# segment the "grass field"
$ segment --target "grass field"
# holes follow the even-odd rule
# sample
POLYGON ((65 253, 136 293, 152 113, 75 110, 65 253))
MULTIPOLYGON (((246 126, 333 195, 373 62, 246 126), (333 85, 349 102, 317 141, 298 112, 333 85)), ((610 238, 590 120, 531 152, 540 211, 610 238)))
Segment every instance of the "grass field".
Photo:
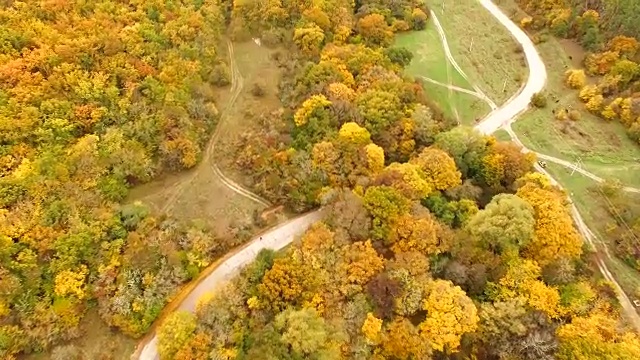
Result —
MULTIPOLYGON (((571 170, 556 164, 548 163, 546 169, 552 176, 564 186, 566 190, 571 196, 585 222, 596 236, 601 246, 605 246, 612 250, 614 239, 606 229, 616 224, 616 220, 608 210, 608 203, 606 195, 596 190, 597 183, 590 179, 581 175, 577 172, 571 175, 571 170)), ((640 273, 619 259, 615 257, 613 251, 609 249, 610 258, 603 256, 610 270, 623 289, 633 300, 633 296, 640 295, 640 273)), ((640 204, 640 195, 636 194, 625 194, 622 196, 633 196, 640 204)))
POLYGON ((511 137, 507 131, 502 129, 500 129, 498 130, 492 134, 497 139, 500 141, 510 141, 512 140, 511 137))
MULTIPOLYGON (((566 40, 557 40, 549 35, 548 40, 538 45, 538 50, 547 67, 548 79, 546 90, 549 106, 543 109, 533 109, 522 115, 518 121, 513 124, 513 128, 523 143, 532 150, 569 161, 582 160, 583 168, 603 178, 617 178, 626 185, 640 187, 640 176, 637 175, 640 170, 640 147, 629 139, 622 125, 617 122, 607 122, 589 113, 578 99, 576 90, 569 89, 563 84, 565 70, 579 66, 584 55, 576 44, 566 40), (571 121, 562 122, 555 119, 552 111, 559 108, 569 108, 581 111, 581 119, 575 122, 571 121)), ((526 15, 511 1, 503 0, 498 3, 516 20, 526 15)))
MULTIPOLYGON (((473 90, 472 86, 450 64, 447 60, 438 34, 433 21, 429 21, 426 30, 400 34, 396 36, 395 46, 405 47, 414 53, 414 58, 406 69, 407 73, 417 79, 429 78, 444 84, 449 84, 466 89, 473 90)), ((445 116, 456 119, 456 112, 459 116, 459 120, 462 124, 471 125, 479 118, 488 113, 490 109, 487 104, 473 96, 448 89, 444 86, 431 83, 423 80, 425 91, 433 102, 439 105, 445 116)))
POLYGON ((520 47, 507 30, 476 0, 465 0, 445 1, 444 14, 442 10, 442 0, 426 0, 427 4, 434 10, 445 31, 453 56, 468 76, 470 81, 479 86, 498 105, 503 103, 519 90, 527 75, 526 62, 522 53, 515 52, 520 47))

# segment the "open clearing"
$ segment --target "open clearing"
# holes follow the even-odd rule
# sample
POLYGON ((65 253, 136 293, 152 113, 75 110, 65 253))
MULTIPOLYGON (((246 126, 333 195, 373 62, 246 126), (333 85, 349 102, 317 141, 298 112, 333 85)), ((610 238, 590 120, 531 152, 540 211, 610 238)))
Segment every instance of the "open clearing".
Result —
POLYGON ((499 105, 503 103, 519 90, 527 75, 526 62, 522 53, 517 51, 520 47, 507 30, 476 0, 466 0, 444 1, 445 6, 442 12, 442 0, 427 0, 426 2, 437 15, 446 33, 450 48, 454 57, 467 74, 472 83, 479 86, 491 99, 499 105))
POLYGON ((408 74, 423 82, 425 91, 434 104, 440 105, 440 110, 449 118, 456 119, 456 113, 459 114, 459 120, 462 124, 470 125, 490 111, 490 107, 482 100, 470 95, 449 89, 445 86, 427 82, 424 78, 428 78, 444 84, 448 84, 473 91, 472 87, 466 79, 454 69, 447 60, 441 41, 433 21, 429 21, 426 30, 397 34, 395 45, 404 47, 410 50, 414 55, 412 62, 405 68, 408 74))
MULTIPOLYGON (((606 195, 597 190, 598 183, 576 172, 571 176, 572 170, 549 162, 546 169, 552 176, 562 184, 570 195, 583 218, 595 235, 600 244, 613 249, 615 239, 606 228, 616 223, 616 219, 608 210, 608 200, 606 195)), ((609 250, 611 257, 604 257, 610 270, 625 292, 633 299, 640 294, 640 272, 631 267, 615 256, 612 250, 609 250)), ((640 195, 636 194, 626 193, 621 196, 633 196, 640 204, 640 195)))
MULTIPOLYGON (((217 161, 224 157, 225 151, 219 151, 230 146, 224 139, 232 133, 237 123, 237 112, 245 108, 244 100, 248 91, 243 84, 253 84, 252 78, 260 75, 256 72, 250 77, 242 74, 243 68, 233 72, 234 62, 231 67, 233 85, 227 89, 221 89, 218 107, 222 113, 217 130, 210 145, 210 151, 194 169, 166 176, 158 180, 132 189, 129 199, 130 202, 138 200, 151 206, 153 210, 187 221, 198 219, 204 220, 215 232, 218 236, 234 236, 237 229, 246 229, 253 226, 255 215, 265 209, 264 205, 238 194, 229 188, 214 172, 217 161)), ((255 48, 260 49, 253 41, 233 46, 235 55, 244 59, 244 63, 249 63, 248 58, 259 64, 259 57, 255 53, 249 53, 247 49, 255 48)))
POLYGON ((213 155, 214 159, 224 173, 230 178, 248 187, 252 186, 235 169, 233 156, 237 141, 246 130, 259 129, 258 119, 261 114, 266 114, 279 109, 281 105, 278 95, 278 85, 280 81, 281 71, 272 56, 277 52, 282 50, 271 49, 263 45, 259 47, 253 40, 234 44, 234 49, 236 65, 241 75, 243 85, 233 107, 227 108, 226 119, 220 123, 220 135, 216 151, 213 155), (257 83, 263 90, 265 94, 259 97, 253 95, 252 91, 257 83))
MULTIPOLYGON (((532 150, 569 161, 581 160, 584 169, 603 178, 617 178, 625 185, 640 187, 640 176, 636 176, 640 168, 640 147, 629 139, 623 126, 617 122, 607 122, 589 113, 578 99, 578 92, 564 86, 564 72, 569 68, 578 67, 583 56, 576 44, 566 40, 560 41, 548 35, 548 40, 536 46, 547 67, 548 79, 546 90, 549 104, 547 108, 530 110, 524 114, 512 126, 522 142, 532 150), (581 119, 577 121, 562 121, 556 120, 552 111, 559 108, 574 109, 581 111, 581 119)), ((504 0, 499 3, 516 22, 525 15, 510 1, 504 0)))

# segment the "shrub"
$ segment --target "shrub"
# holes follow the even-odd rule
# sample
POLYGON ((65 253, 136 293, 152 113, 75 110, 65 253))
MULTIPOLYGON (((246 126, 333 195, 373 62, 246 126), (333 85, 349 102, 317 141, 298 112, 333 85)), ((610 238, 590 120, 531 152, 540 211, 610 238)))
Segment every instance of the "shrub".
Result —
POLYGON ((570 110, 568 113, 568 117, 573 121, 577 121, 581 119, 581 112, 577 110, 573 109, 575 110, 570 110))
POLYGON ((222 87, 230 84, 231 80, 231 75, 230 70, 226 63, 220 63, 214 66, 210 75, 209 80, 214 85, 222 87))
POLYGON ((586 103, 587 102, 592 98, 598 95, 598 88, 594 85, 588 85, 583 87, 580 91, 579 96, 582 101, 586 103))
POLYGON ((547 99, 545 94, 541 92, 538 92, 533 95, 531 99, 531 105, 532 105, 538 108, 545 108, 547 105, 547 99))
POLYGON ((580 89, 584 87, 586 83, 586 75, 583 69, 570 69, 565 72, 565 84, 569 87, 573 89, 580 89))
POLYGON ((253 85, 251 92, 253 96, 257 97, 261 97, 265 95, 266 93, 266 89, 265 91, 266 84, 262 81, 256 81, 253 85))
POLYGON ((520 25, 523 29, 527 29, 533 22, 533 18, 531 17, 525 17, 520 21, 520 25))
POLYGON ((602 95, 596 95, 590 99, 589 100, 586 104, 586 108, 590 111, 592 112, 596 112, 600 111, 603 103, 604 99, 602 95))
POLYGON ((562 108, 555 111, 555 118, 560 121, 564 121, 568 119, 568 112, 566 109, 562 108))

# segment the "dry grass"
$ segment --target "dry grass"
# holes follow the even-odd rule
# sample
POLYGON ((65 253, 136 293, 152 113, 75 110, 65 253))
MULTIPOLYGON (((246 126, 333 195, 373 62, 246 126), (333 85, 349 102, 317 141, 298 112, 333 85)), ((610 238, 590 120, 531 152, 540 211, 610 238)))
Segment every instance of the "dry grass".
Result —
POLYGON ((223 114, 219 123, 218 135, 211 158, 203 160, 195 169, 168 176, 132 189, 129 201, 141 200, 159 212, 168 214, 185 221, 197 219, 204 220, 221 238, 233 233, 232 228, 244 228, 253 225, 255 213, 263 211, 266 207, 232 191, 217 178, 213 171, 213 164, 217 164, 225 175, 240 184, 244 183, 243 178, 232 170, 232 148, 238 136, 253 126, 255 117, 245 116, 248 111, 257 114, 278 108, 277 87, 280 71, 270 57, 274 51, 250 41, 234 45, 235 58, 240 74, 237 82, 242 85, 241 91, 232 106, 225 105, 233 98, 230 87, 219 92, 218 105, 223 114), (256 80, 264 84, 265 95, 258 98, 251 94, 251 90, 256 80))

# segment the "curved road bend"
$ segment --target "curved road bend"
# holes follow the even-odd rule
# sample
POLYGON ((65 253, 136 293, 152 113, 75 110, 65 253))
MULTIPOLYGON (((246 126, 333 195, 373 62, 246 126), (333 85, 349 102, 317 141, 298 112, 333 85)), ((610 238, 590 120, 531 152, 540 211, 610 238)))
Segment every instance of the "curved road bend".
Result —
MULTIPOLYGON (((188 296, 177 308, 181 310, 194 311, 198 300, 201 296, 213 290, 217 286, 234 275, 244 266, 254 260, 257 254, 262 249, 267 248, 278 250, 283 248, 304 232, 314 223, 322 219, 322 213, 318 210, 283 224, 276 228, 264 234, 259 238, 255 238, 239 251, 231 255, 202 280, 188 296)), ((546 80, 546 68, 534 45, 527 35, 515 24, 494 4, 489 0, 479 0, 482 5, 504 26, 509 30, 516 40, 523 48, 529 68, 529 76, 525 85, 518 94, 498 109, 492 112, 475 127, 484 134, 491 134, 501 127, 509 124, 514 121, 517 116, 528 109, 531 96, 544 88, 546 80)), ((598 257, 598 266, 601 272, 616 288, 618 297, 629 319, 640 332, 640 319, 633 306, 607 268, 605 263, 598 257)), ((132 356, 141 360, 155 360, 159 359, 157 351, 157 335, 153 333, 132 356)), ((574 205, 572 204, 573 217, 580 232, 591 245, 595 248, 593 233, 587 227, 574 205)), ((546 171, 536 164, 536 170, 547 175, 553 183, 559 185, 546 171)))
MULTIPOLYGON (((180 304, 176 309, 185 311, 194 312, 199 299, 204 295, 210 292, 218 286, 228 280, 233 276, 242 268, 253 261, 262 249, 280 250, 292 242, 296 238, 301 235, 313 224, 322 219, 322 213, 320 209, 287 222, 263 234, 258 238, 254 239, 238 251, 227 256, 210 274, 206 276, 180 304)), ((142 350, 139 348, 132 356, 132 360, 139 353, 137 358, 141 360, 156 360, 160 358, 157 352, 157 337, 154 332, 148 339, 142 350)))

